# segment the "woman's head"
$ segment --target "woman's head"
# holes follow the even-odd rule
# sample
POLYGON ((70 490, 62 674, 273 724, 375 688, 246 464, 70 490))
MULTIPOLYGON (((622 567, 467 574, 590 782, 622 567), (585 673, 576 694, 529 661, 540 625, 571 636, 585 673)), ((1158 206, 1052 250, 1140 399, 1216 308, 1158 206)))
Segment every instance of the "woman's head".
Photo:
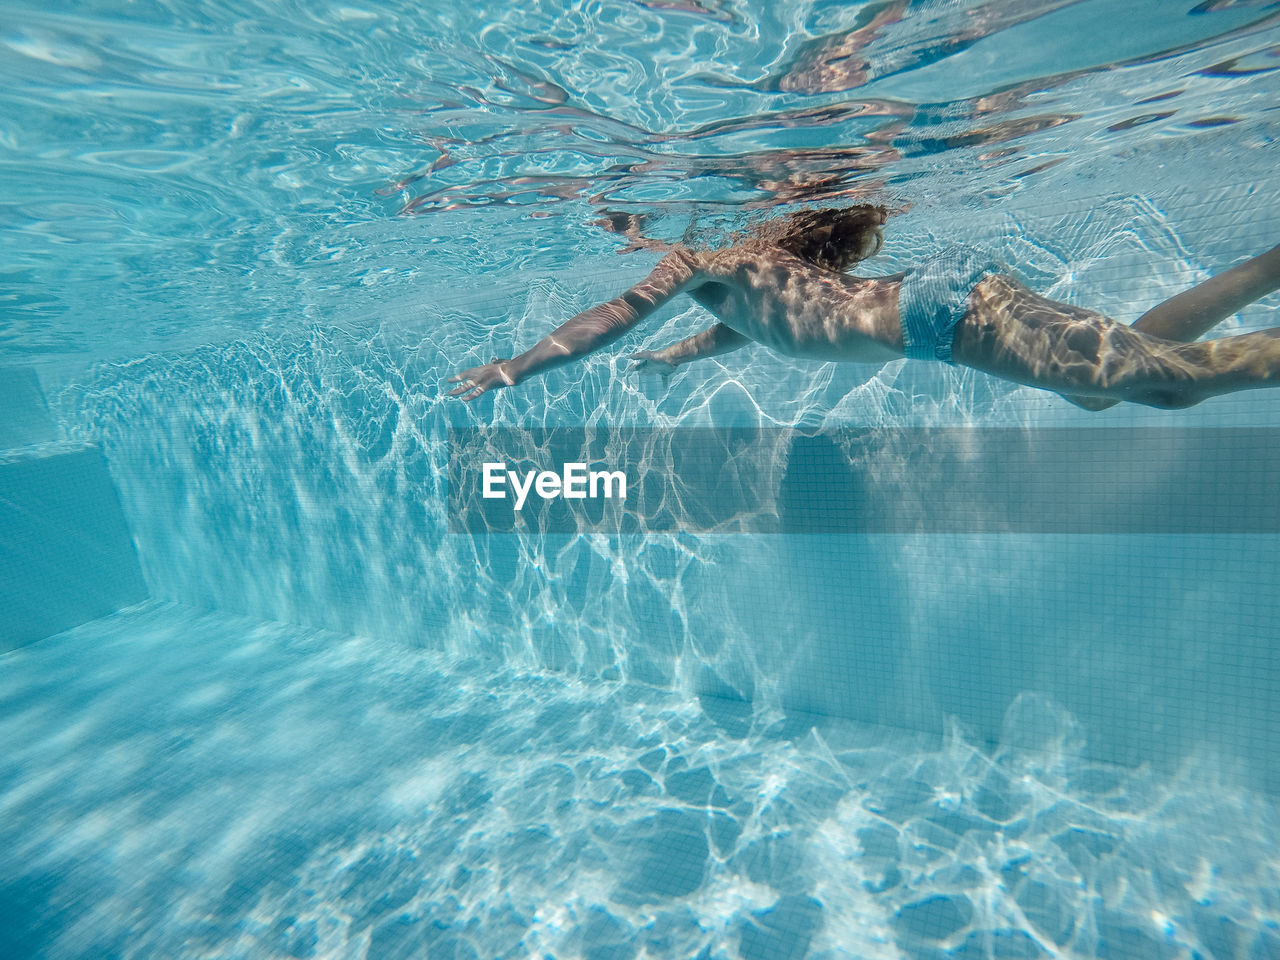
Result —
POLYGON ((857 262, 875 255, 883 243, 881 228, 887 219, 888 211, 884 206, 859 205, 845 208, 829 208, 797 211, 765 222, 750 231, 753 235, 785 250, 806 261, 828 270, 840 272, 857 262))

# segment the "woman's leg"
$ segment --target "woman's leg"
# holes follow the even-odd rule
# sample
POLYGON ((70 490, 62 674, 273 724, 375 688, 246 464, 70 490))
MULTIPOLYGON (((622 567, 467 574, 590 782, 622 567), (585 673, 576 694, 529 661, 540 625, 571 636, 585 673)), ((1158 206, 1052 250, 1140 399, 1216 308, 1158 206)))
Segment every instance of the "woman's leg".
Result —
POLYGON ((1186 407, 1219 394, 1280 384, 1280 328, 1205 342, 1181 343, 1151 335, 1091 311, 1045 299, 1008 277, 992 276, 980 283, 971 294, 969 310, 957 328, 953 352, 955 362, 1016 382, 1084 398, 1133 402, 1164 408, 1186 407))
MULTIPOLYGON (((1197 340, 1211 328, 1249 304, 1280 288, 1280 245, 1271 250, 1210 279, 1159 304, 1144 314, 1132 325, 1133 329, 1166 340, 1189 343, 1197 340)), ((1065 399, 1092 411, 1105 409, 1119 402, 1100 398, 1064 395, 1065 399)))

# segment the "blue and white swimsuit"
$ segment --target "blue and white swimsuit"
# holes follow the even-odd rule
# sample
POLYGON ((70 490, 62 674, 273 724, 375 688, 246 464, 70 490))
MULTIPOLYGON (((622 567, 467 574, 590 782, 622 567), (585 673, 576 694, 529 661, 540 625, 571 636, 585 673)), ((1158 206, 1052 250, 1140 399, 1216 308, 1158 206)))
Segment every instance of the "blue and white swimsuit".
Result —
POLYGON ((953 362, 952 351, 955 329, 967 309, 968 296, 974 286, 988 275, 1005 271, 994 259, 977 248, 958 243, 950 245, 907 270, 901 283, 898 303, 901 320, 905 354, 909 358, 953 362))

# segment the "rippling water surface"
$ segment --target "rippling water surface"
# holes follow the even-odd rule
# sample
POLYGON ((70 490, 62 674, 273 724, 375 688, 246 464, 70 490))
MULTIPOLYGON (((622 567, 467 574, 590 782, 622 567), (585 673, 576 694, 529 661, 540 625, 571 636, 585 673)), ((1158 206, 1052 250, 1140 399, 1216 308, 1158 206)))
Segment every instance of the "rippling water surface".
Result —
POLYGON ((524 11, 505 4, 8 3, 0 13, 0 223, 4 245, 5 354, 95 358, 218 341, 259 328, 400 316, 424 290, 457 290, 479 275, 617 270, 598 258, 620 244, 593 223, 605 210, 644 212, 651 234, 676 239, 690 229, 708 231, 770 204, 872 195, 915 208, 930 224, 1019 208, 1049 215, 1057 202, 1088 196, 1159 195, 1187 185, 1187 171, 1209 172, 1211 184, 1257 184, 1273 163, 1280 54, 1280 11, 1269 1, 1042 0, 763 4, 729 0, 654 0, 540 4, 524 11))

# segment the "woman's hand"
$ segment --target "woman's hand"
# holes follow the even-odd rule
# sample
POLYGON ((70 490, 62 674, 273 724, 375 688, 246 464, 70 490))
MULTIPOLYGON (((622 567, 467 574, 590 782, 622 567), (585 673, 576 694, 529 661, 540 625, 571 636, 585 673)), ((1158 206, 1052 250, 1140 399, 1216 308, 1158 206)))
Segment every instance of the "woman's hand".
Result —
POLYGON ((632 363, 628 371, 632 373, 649 374, 656 373, 666 377, 676 370, 677 364, 662 357, 659 353, 647 349, 630 355, 632 363))
POLYGON ((470 401, 489 391, 516 385, 516 381, 504 368, 505 364, 510 363, 509 359, 496 358, 489 363, 479 367, 469 369, 448 378, 448 382, 462 384, 448 392, 450 396, 460 397, 464 401, 470 401))

